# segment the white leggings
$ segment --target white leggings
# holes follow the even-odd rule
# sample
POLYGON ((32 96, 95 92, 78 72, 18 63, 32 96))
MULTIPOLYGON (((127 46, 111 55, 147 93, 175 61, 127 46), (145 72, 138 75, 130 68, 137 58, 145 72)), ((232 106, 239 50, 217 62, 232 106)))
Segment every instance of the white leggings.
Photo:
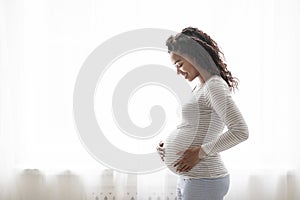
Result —
POLYGON ((223 200, 223 198, 227 193, 229 189, 230 179, 229 175, 219 178, 206 178, 188 179, 180 177, 179 178, 177 184, 177 200, 223 200))

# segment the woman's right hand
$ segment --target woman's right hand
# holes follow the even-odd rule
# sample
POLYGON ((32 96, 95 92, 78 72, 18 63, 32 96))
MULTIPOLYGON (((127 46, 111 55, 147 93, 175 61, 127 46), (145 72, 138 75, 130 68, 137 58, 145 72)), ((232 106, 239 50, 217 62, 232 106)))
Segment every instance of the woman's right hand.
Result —
POLYGON ((163 146, 164 144, 161 140, 159 144, 156 148, 157 150, 157 151, 160 156, 162 161, 164 161, 165 153, 165 148, 163 146))

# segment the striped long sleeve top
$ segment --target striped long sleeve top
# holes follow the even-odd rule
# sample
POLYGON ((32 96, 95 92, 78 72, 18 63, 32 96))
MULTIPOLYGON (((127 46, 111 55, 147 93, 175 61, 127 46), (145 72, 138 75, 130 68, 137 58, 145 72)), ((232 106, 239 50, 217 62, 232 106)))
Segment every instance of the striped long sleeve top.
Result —
POLYGON ((219 153, 232 147, 244 141, 248 138, 248 127, 241 113, 232 98, 230 90, 226 82, 219 75, 214 75, 201 86, 198 90, 194 91, 192 97, 186 103, 182 105, 181 112, 181 116, 182 120, 175 130, 171 132, 165 141, 165 163, 170 170, 182 176, 189 178, 208 178, 221 177, 227 175, 228 172, 219 153), (208 155, 199 161, 189 172, 176 172, 176 168, 172 165, 183 156, 175 154, 190 147, 201 146, 202 150, 208 155))

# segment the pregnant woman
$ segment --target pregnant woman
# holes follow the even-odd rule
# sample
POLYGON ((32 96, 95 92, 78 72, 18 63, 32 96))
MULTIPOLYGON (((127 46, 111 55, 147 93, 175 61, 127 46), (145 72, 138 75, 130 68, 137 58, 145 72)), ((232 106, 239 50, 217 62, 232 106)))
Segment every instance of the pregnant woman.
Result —
POLYGON ((229 188, 230 179, 229 174, 223 162, 219 153, 232 147, 244 141, 248 138, 248 127, 241 113, 232 98, 231 93, 238 85, 237 79, 233 77, 223 60, 223 54, 220 50, 216 42, 208 35, 199 29, 191 27, 187 27, 182 30, 182 32, 168 38, 166 43, 171 60, 177 68, 177 73, 183 75, 188 81, 192 81, 197 77, 200 83, 191 91, 193 97, 181 106, 182 121, 172 133, 168 136, 164 142, 160 142, 157 148, 158 152, 168 168, 175 173, 179 175, 177 186, 177 200, 222 200, 227 193, 229 188))

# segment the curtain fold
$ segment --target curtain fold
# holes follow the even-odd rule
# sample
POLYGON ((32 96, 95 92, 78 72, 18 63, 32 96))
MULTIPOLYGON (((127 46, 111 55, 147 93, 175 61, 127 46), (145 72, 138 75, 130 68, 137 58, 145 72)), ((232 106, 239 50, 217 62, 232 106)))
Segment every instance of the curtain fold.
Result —
MULTIPOLYGON (((14 183, 10 185, 11 189, 5 193, 1 192, 1 199, 26 200, 38 200, 42 199, 49 200, 63 200, 67 199, 84 200, 109 200, 118 199, 127 200, 171 199, 176 199, 176 190, 177 176, 166 170, 158 173, 146 175, 132 175, 122 174, 109 169, 105 170, 100 170, 92 175, 86 175, 75 173, 69 170, 62 171, 62 173, 48 174, 37 169, 26 169, 17 173, 14 179, 14 183)), ((290 200, 296 200, 300 198, 300 193, 298 189, 300 187, 299 174, 296 170, 286 171, 280 171, 260 170, 258 171, 236 171, 230 174, 231 178, 231 183, 229 192, 225 199, 236 200, 243 199, 248 200, 255 199, 290 200)))
POLYGON ((20 107, 18 105, 15 99, 20 98, 18 91, 19 66, 22 61, 22 56, 21 52, 22 46, 22 31, 19 36, 17 32, 21 31, 22 17, 22 8, 15 3, 17 2, 7 2, 1 1, 0 12, 0 199, 13 199, 15 180, 17 172, 15 169, 15 162, 17 158, 19 150, 17 146, 19 127, 19 117, 16 113, 20 107), (20 15, 18 15, 18 11, 21 11, 20 15), (15 60, 10 58, 15 57, 15 60))

